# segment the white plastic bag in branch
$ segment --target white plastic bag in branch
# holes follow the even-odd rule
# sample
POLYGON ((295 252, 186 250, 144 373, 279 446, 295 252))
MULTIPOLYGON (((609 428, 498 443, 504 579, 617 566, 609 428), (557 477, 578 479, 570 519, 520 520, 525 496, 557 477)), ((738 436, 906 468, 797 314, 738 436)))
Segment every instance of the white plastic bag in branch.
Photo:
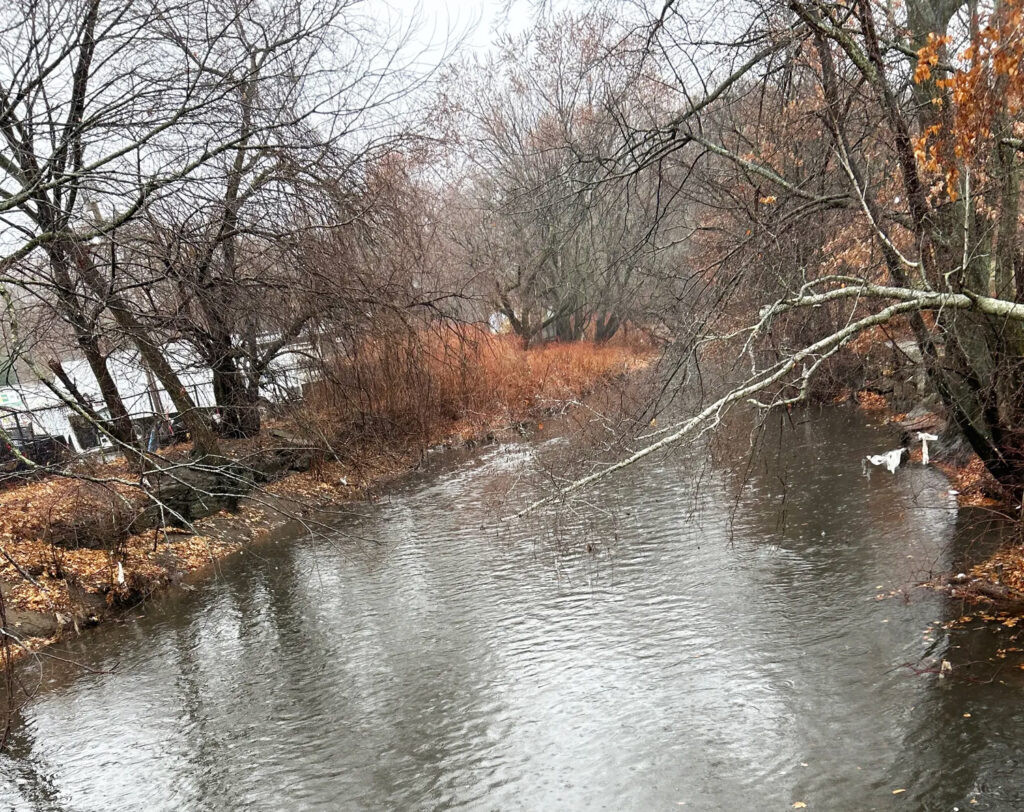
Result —
POLYGON ((938 441, 938 436, 930 433, 922 432, 917 432, 917 438, 922 442, 922 464, 927 465, 930 459, 929 454, 928 441, 938 441))
POLYGON ((875 466, 884 466, 890 473, 894 473, 900 464, 902 456, 906 449, 901 447, 897 449, 892 450, 881 455, 868 455, 866 458, 869 463, 875 466))

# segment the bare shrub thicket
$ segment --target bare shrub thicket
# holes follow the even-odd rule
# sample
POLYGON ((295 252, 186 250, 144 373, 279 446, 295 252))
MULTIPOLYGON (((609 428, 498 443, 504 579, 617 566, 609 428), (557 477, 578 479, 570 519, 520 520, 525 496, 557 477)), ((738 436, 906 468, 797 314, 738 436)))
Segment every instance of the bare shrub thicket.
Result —
POLYGON ((508 428, 558 402, 577 398, 601 382, 627 371, 635 358, 647 349, 619 341, 610 344, 580 343, 554 343, 527 349, 514 334, 498 335, 477 326, 440 322, 432 326, 407 325, 387 331, 387 337, 369 336, 356 343, 350 352, 338 356, 326 364, 324 379, 314 388, 308 402, 310 413, 316 415, 333 445, 352 442, 396 449, 423 448, 452 434, 453 426, 471 436, 485 428, 508 428))

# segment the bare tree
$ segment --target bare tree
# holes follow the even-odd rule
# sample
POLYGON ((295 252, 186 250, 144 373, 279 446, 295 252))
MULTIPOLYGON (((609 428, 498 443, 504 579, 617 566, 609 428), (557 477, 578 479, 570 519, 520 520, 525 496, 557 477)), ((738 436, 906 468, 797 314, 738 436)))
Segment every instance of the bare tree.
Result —
MULTIPOLYGON (((539 25, 533 32, 508 42, 489 60, 467 63, 458 74, 463 85, 452 103, 466 132, 464 149, 468 166, 464 205, 470 212, 459 236, 472 267, 488 280, 490 300, 526 342, 543 335, 577 341, 590 328, 597 340, 608 340, 625 320, 643 315, 646 302, 658 294, 659 271, 679 242, 666 236, 686 217, 682 206, 665 212, 664 200, 673 197, 659 167, 647 167, 628 178, 609 181, 601 160, 619 140, 618 107, 638 109, 648 84, 631 72, 623 57, 635 43, 611 16, 597 12, 578 16, 563 15, 539 25)), ((643 99, 645 108, 656 101, 643 99)))
POLYGON ((646 35, 645 47, 637 52, 636 72, 660 78, 674 97, 654 123, 619 107, 622 140, 606 162, 611 180, 672 162, 689 174, 682 195, 701 200, 698 229, 703 235, 679 283, 704 292, 705 327, 679 348, 696 360, 734 358, 724 374, 705 382, 705 405, 690 419, 663 430, 662 437, 611 468, 565 486, 567 492, 713 425, 734 405, 751 401, 761 409, 791 405, 807 398, 817 376, 852 342, 881 329, 909 334, 947 414, 996 479, 1018 498, 1024 491, 1022 354, 1019 237, 1020 64, 1022 56, 1014 4, 1001 4, 981 19, 972 4, 911 2, 882 17, 872 3, 811 2, 751 3, 696 20, 672 3, 631 7, 646 35))

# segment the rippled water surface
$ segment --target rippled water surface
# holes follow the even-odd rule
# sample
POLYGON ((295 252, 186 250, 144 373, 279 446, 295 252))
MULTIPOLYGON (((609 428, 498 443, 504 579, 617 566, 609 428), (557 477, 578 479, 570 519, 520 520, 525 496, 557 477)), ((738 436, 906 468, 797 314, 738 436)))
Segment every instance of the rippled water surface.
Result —
POLYGON ((0 809, 139 810, 187 809, 782 810, 802 801, 810 809, 1024 809, 1024 672, 995 651, 1017 645, 1014 629, 944 631, 940 625, 963 612, 946 599, 913 591, 907 599, 878 597, 977 554, 990 537, 980 513, 956 512, 943 477, 919 465, 863 478, 859 457, 891 447, 892 438, 839 410, 780 432, 748 467, 744 437, 731 464, 703 468, 683 453, 655 461, 599 486, 577 510, 496 529, 497 497, 513 484, 519 468, 558 454, 558 442, 503 447, 406 487, 327 537, 268 545, 231 563, 193 593, 156 601, 129 622, 97 630, 67 651, 101 674, 51 663, 0 764, 0 809), (935 672, 944 658, 954 673, 941 680, 935 672), (750 485, 737 499, 739 478, 750 485))

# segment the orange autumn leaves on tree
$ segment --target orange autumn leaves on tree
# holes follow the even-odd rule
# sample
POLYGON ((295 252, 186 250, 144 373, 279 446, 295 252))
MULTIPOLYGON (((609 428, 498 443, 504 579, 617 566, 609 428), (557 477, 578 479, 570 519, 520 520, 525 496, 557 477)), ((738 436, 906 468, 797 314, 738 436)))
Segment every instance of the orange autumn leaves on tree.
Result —
MULTIPOLYGON (((999 116, 1017 116, 1024 107, 1024 0, 1005 0, 987 19, 984 25, 975 25, 970 44, 960 55, 962 66, 934 81, 935 90, 947 92, 952 115, 943 116, 942 121, 925 128, 915 145, 915 153, 923 171, 942 176, 946 192, 952 201, 957 199, 961 168, 977 160, 991 138, 999 116)), ((951 42, 950 36, 938 36, 932 33, 924 47, 919 50, 914 80, 919 86, 931 81, 939 66, 943 51, 951 42)), ((936 108, 943 108, 945 98, 937 93, 931 101, 936 108)))

